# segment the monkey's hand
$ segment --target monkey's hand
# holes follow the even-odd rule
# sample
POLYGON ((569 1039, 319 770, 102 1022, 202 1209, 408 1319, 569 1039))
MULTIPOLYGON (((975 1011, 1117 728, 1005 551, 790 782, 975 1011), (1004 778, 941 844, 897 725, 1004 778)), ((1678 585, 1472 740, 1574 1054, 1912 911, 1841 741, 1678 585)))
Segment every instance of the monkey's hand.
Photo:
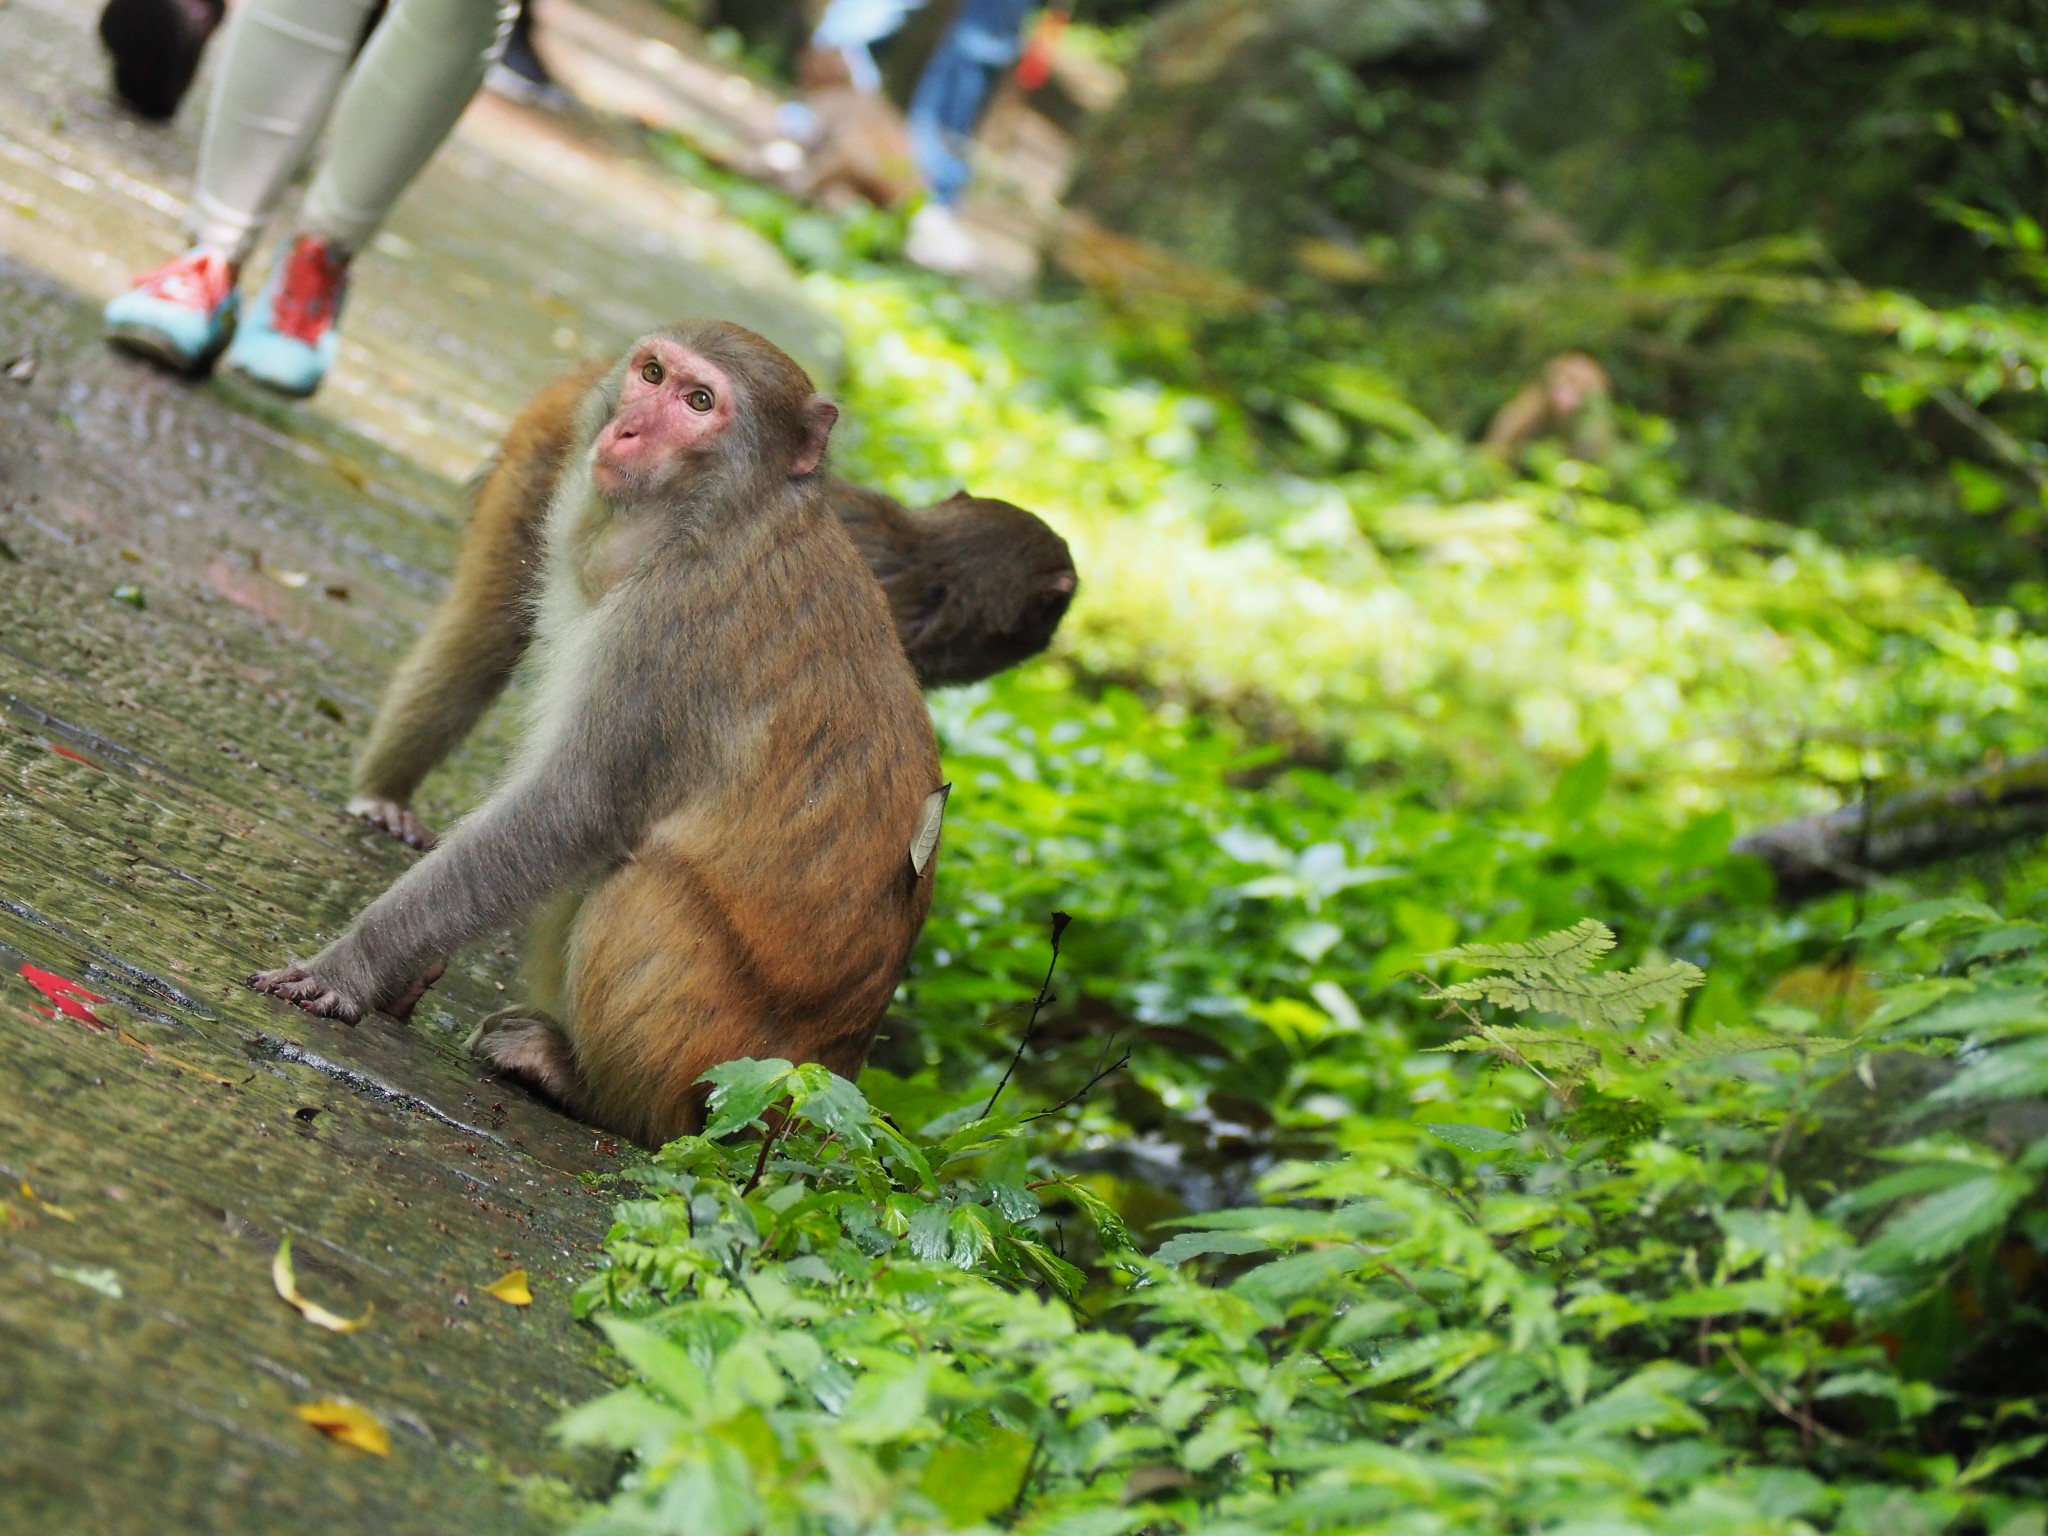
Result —
POLYGON ((374 827, 418 849, 427 850, 436 846, 438 838, 411 809, 395 801, 371 796, 362 796, 350 800, 346 807, 347 812, 366 821, 374 827))
POLYGON ((280 969, 251 975, 246 980, 253 989, 281 998, 317 1016, 332 1018, 351 1024, 358 1023, 364 1011, 362 1006, 336 989, 329 983, 299 966, 288 966, 280 969))

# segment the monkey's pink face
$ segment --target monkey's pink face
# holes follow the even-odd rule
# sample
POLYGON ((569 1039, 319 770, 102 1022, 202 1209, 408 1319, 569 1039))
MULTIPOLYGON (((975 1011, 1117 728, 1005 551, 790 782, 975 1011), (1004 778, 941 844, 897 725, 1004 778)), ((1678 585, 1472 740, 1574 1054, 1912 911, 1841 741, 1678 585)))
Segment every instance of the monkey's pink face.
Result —
POLYGON ((598 435, 592 453, 592 477, 599 491, 608 496, 661 489, 685 460, 707 450, 733 422, 735 409, 733 386, 725 371, 703 356, 658 336, 640 344, 629 363, 618 409, 598 435))

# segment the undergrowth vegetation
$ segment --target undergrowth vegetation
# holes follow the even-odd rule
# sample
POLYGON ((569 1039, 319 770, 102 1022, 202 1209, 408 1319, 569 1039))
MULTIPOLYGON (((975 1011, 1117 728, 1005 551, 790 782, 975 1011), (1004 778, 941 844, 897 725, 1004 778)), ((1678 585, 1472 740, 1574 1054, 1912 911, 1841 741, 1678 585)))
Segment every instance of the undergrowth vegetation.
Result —
MULTIPOLYGON (((1540 445, 1515 469, 1481 455, 1360 354, 1279 349, 1263 372, 1155 365, 1180 339, 1077 300, 994 306, 889 266, 887 221, 839 225, 726 183, 728 202, 790 250, 850 339, 839 468, 917 502, 966 486, 1041 510, 1074 543, 1083 590, 1051 659, 932 703, 954 792, 931 925, 859 1087, 778 1061, 721 1068, 709 1127, 641 1168, 582 1304, 617 1349, 627 1384, 564 1420, 566 1436, 631 1455, 590 1532, 1146 1531, 1954 1532, 2048 1532, 2048 929, 2036 858, 2018 854, 1793 909, 1730 840, 1761 820, 2043 746, 2048 653, 2025 586, 1979 604, 1912 554, 1706 499, 1671 422, 1620 406, 1617 449, 1597 464, 1540 445)), ((1949 304, 1815 273, 1805 248, 1626 273, 1610 286, 1688 283, 1866 346, 1858 388, 1880 416, 1943 410, 1973 442, 1939 473, 1987 537, 2031 538, 2038 502, 2039 309, 1949 304)), ((2023 218, 1949 211, 2023 281, 2039 267, 2040 231, 2023 218)))

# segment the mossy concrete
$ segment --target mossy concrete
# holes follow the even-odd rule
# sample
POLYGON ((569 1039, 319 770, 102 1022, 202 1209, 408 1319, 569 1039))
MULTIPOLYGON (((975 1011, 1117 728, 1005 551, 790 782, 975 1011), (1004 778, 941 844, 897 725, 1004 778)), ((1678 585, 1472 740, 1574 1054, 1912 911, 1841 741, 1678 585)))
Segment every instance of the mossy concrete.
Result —
MULTIPOLYGON (((320 1022, 246 990, 246 973, 312 951, 415 856, 343 815, 347 765, 385 676, 439 594, 461 533, 466 476, 526 390, 563 363, 682 312, 722 311, 764 326, 823 368, 837 343, 770 250, 708 215, 691 231, 688 190, 634 228, 620 189, 659 184, 609 137, 487 106, 472 115, 360 272, 340 372, 311 408, 284 405, 222 383, 186 384, 110 352, 97 335, 96 304, 133 267, 171 247, 198 121, 152 131, 107 109, 87 3, 12 0, 0 21, 0 403, 0 1425, 0 1531, 15 1533, 524 1532, 558 1527, 568 1490, 599 1488, 609 1469, 570 1459, 547 1434, 556 1414, 607 1385, 597 1336, 571 1317, 570 1289, 595 1267, 618 1148, 470 1068, 459 1042, 516 982, 510 936, 462 957, 409 1026, 320 1022), (387 1458, 323 1439, 292 1410, 326 1397, 360 1404, 392 1433, 387 1458), (306 1294, 369 1325, 349 1335, 313 1327, 273 1292, 271 1257, 289 1235, 306 1294), (533 1305, 507 1306, 483 1289, 513 1267, 533 1276, 533 1305), (623 230, 650 256, 613 283, 623 230), (537 162, 581 155, 587 177, 537 162)), ((422 808, 443 823, 478 796, 503 748, 503 714, 430 787, 422 808)))

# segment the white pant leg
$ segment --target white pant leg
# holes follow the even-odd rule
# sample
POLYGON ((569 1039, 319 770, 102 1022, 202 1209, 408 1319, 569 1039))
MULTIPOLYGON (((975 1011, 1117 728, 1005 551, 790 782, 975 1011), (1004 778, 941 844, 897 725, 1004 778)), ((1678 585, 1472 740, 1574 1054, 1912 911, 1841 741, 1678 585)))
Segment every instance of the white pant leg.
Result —
POLYGON ((196 242, 225 249, 237 263, 244 259, 311 147, 329 113, 375 0, 245 0, 231 11, 220 71, 209 103, 189 231, 196 242))
POLYGON ((447 135, 480 86, 517 13, 517 0, 394 0, 348 79, 336 108, 329 140, 305 204, 302 223, 306 231, 352 252, 368 242, 395 201, 447 135))

